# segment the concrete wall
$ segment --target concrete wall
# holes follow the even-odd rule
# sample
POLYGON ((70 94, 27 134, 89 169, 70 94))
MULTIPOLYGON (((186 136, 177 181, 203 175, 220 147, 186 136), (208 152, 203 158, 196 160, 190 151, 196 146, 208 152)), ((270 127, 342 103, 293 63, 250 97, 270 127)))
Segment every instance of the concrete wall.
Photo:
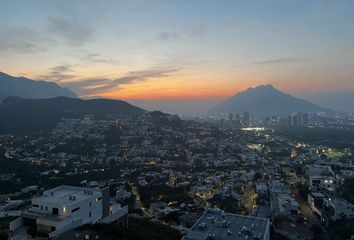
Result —
POLYGON ((104 218, 108 216, 109 215, 110 197, 110 191, 109 187, 107 187, 101 190, 102 194, 102 218, 104 218))
POLYGON ((68 224, 67 224, 59 229, 55 230, 57 231, 52 232, 49 234, 49 238, 53 238, 58 236, 63 233, 69 230, 73 229, 82 225, 84 224, 82 223, 81 219, 77 219, 77 220, 68 224))
POLYGON ((102 221, 101 222, 106 224, 109 223, 113 222, 119 219, 128 214, 128 206, 124 206, 124 207, 119 209, 108 216, 106 218, 102 219, 102 221))
POLYGON ((22 226, 22 217, 20 217, 16 219, 11 222, 10 221, 10 226, 9 228, 11 229, 9 229, 11 232, 16 230, 22 226))
POLYGON ((59 212, 58 215, 67 217, 71 216, 75 218, 79 217, 83 219, 83 224, 90 223, 94 223, 100 220, 102 216, 102 203, 103 199, 101 193, 99 192, 89 196, 89 198, 80 201, 78 200, 70 202, 70 205, 66 205, 65 203, 54 203, 46 201, 39 199, 33 199, 32 204, 40 205, 37 207, 31 207, 31 211, 45 214, 52 215, 52 209, 57 207, 59 212), (80 209, 74 212, 71 211, 76 208, 80 209), (39 208, 43 205, 43 209, 39 208), (89 216, 91 212, 91 217, 89 216), (46 209, 47 206, 47 211, 46 209))

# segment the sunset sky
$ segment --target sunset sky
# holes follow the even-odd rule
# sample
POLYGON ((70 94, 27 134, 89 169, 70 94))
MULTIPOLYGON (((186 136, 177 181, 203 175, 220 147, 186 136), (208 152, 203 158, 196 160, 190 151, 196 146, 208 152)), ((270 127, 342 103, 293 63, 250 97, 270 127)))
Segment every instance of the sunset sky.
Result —
POLYGON ((249 87, 270 83, 287 92, 294 94, 331 91, 354 90, 354 1, 336 0, 313 1, 309 0, 247 1, 225 0, 141 0, 59 1, 37 0, 0 0, 0 71, 16 76, 23 76, 38 80, 54 81, 75 91, 82 97, 104 97, 130 100, 138 99, 223 99, 249 87))

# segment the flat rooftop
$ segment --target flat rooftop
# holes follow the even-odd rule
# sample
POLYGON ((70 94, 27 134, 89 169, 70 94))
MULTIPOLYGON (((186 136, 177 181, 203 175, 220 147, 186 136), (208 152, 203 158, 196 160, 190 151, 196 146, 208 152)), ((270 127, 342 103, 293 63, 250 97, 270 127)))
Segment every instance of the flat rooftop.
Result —
POLYGON ((325 195, 319 192, 311 192, 313 193, 309 193, 314 197, 322 197, 323 199, 324 196, 325 195))
POLYGON ((101 190, 92 188, 80 187, 75 187, 63 185, 43 192, 43 195, 35 198, 34 197, 33 201, 40 201, 56 203, 61 203, 69 205, 86 199, 92 197, 92 195, 99 195, 101 194, 101 190))
POLYGON ((219 210, 207 210, 204 214, 194 225, 191 229, 189 233, 182 239, 187 240, 200 240, 213 239, 234 240, 249 239, 247 240, 259 239, 263 240, 265 236, 269 230, 269 220, 265 218, 237 215, 238 214, 225 213, 219 210))

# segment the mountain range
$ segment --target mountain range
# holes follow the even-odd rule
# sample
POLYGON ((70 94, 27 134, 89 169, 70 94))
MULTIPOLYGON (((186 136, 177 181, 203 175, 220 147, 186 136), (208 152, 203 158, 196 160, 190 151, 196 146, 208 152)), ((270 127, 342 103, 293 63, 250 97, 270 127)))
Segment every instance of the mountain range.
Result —
POLYGON ((67 88, 59 86, 56 83, 43 81, 37 81, 33 80, 23 77, 14 77, 4 73, 0 71, 0 100, 1 100, 9 96, 15 96, 25 98, 51 98, 55 97, 62 96, 73 98, 79 97, 72 91, 67 88))
POLYGON ((306 100, 295 97, 280 91, 271 85, 261 85, 254 88, 250 88, 231 97, 225 101, 208 111, 209 114, 230 113, 236 113, 249 112, 253 116, 258 116, 258 117, 271 115, 280 116, 284 116, 296 112, 325 112, 330 114, 334 113, 334 111, 320 106, 306 100))
MULTIPOLYGON (((314 103, 300 98, 295 97, 280 91, 271 85, 261 85, 253 88, 250 88, 231 97, 223 102, 209 102, 205 100, 197 102, 189 103, 188 100, 176 102, 170 101, 155 101, 149 102, 145 101, 135 102, 133 103, 151 110, 160 110, 171 113, 179 113, 178 109, 187 110, 191 113, 201 114, 202 108, 208 114, 235 113, 250 112, 251 116, 258 117, 267 116, 271 115, 282 116, 296 112, 324 112, 332 114, 335 113, 333 110, 314 104, 322 101, 315 102, 316 97, 313 98, 314 103), (215 107, 210 109, 210 105, 214 105, 215 107)), ((46 110, 42 113, 46 115, 51 108, 58 108, 59 114, 71 112, 77 114, 86 114, 103 115, 112 113, 125 112, 125 107, 130 106, 128 112, 132 112, 136 113, 136 109, 141 109, 122 101, 106 100, 100 99, 89 101, 74 99, 79 97, 74 92, 53 82, 37 81, 22 77, 14 77, 4 73, 0 72, 0 100, 5 101, 0 108, 0 115, 6 104, 12 104, 5 107, 16 105, 21 109, 26 112, 27 110, 23 108, 27 103, 29 108, 38 107, 42 110, 46 110), (34 99, 43 99, 43 101, 34 101, 34 99), (20 97, 5 99, 10 96, 20 97)), ((338 97, 328 99, 329 94, 321 97, 329 102, 334 103, 338 97)), ((352 99, 351 94, 347 94, 345 99, 352 99)), ((343 101, 350 105, 350 101, 343 101)), ((33 109, 34 113, 40 110, 33 109)), ((323 106, 332 106, 326 104, 323 106)), ((340 105, 345 106, 342 102, 340 105)))

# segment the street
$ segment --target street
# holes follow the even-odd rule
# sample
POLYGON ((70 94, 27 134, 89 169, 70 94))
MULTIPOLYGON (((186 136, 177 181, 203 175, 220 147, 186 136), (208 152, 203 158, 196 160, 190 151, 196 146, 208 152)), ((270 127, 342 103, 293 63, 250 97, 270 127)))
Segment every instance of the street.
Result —
POLYGON ((140 195, 136 186, 132 183, 130 183, 130 185, 132 189, 132 193, 134 196, 136 207, 141 210, 144 216, 145 217, 149 217, 150 215, 148 211, 143 205, 141 201, 140 195))

